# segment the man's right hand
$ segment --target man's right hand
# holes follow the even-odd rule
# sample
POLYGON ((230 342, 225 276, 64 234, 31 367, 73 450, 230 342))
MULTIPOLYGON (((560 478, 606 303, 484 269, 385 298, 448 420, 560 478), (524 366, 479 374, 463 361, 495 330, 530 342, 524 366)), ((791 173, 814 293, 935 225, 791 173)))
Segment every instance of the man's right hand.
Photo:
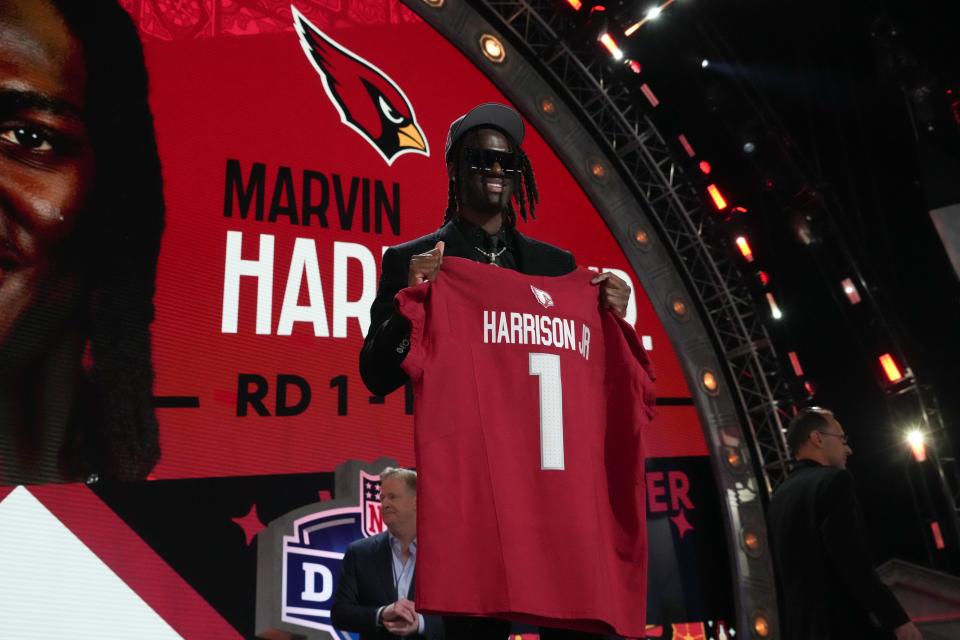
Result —
POLYGON ((917 628, 912 622, 908 622, 895 629, 894 632, 897 640, 922 640, 922 635, 917 628))
POLYGON ((414 622, 418 620, 413 601, 402 598, 397 601, 385 607, 381 613, 381 618, 383 622, 394 622, 402 620, 408 623, 414 622))
POLYGON ((444 241, 439 241, 434 248, 427 252, 415 255, 411 258, 408 273, 408 286, 413 286, 435 280, 441 266, 444 248, 444 241))

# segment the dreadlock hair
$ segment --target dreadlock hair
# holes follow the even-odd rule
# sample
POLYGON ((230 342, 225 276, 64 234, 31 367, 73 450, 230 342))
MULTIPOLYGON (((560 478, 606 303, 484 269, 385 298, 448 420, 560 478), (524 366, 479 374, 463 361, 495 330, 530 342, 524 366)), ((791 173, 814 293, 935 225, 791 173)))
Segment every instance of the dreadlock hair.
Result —
POLYGON ((76 444, 77 452, 64 452, 60 460, 66 474, 81 478, 94 471, 102 477, 125 480, 144 479, 160 457, 158 426, 152 400, 153 370, 149 326, 154 318, 155 275, 165 212, 160 164, 148 100, 148 81, 141 42, 132 20, 116 0, 52 0, 82 47, 88 76, 86 114, 95 161, 95 184, 73 235, 83 240, 71 242, 74 259, 79 258, 86 275, 82 315, 86 343, 85 372, 88 399, 77 406, 67 444, 76 444))
MULTIPOLYGON (((451 150, 451 157, 455 159, 456 167, 461 162, 464 144, 467 139, 474 140, 477 129, 490 128, 499 131, 505 136, 517 155, 520 170, 513 196, 507 204, 507 208, 504 214, 504 224, 509 227, 516 227, 517 213, 513 204, 515 200, 521 218, 526 222, 528 214, 534 220, 536 206, 539 202, 539 194, 535 179, 532 165, 528 157, 520 146, 505 132, 495 127, 485 126, 480 126, 465 133, 455 144, 451 150)), ((450 176, 448 183, 448 201, 443 222, 445 224, 456 216, 460 209, 460 200, 455 178, 450 176)))

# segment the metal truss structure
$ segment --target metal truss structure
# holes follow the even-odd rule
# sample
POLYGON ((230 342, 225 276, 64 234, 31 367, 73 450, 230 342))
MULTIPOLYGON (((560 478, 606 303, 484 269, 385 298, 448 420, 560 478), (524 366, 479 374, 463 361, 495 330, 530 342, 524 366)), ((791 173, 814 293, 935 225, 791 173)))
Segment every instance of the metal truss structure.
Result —
POLYGON ((783 432, 783 418, 794 401, 781 375, 776 350, 763 322, 763 318, 737 267, 730 261, 726 247, 710 241, 704 232, 710 221, 693 184, 651 119, 644 114, 634 92, 613 78, 613 70, 593 51, 565 40, 560 34, 565 30, 564 18, 548 0, 486 0, 483 4, 491 15, 487 19, 500 19, 499 30, 512 39, 515 46, 527 48, 527 60, 538 61, 544 76, 553 81, 555 91, 567 94, 569 104, 579 106, 582 124, 593 129, 594 138, 609 150, 610 160, 617 159, 621 174, 648 207, 648 214, 660 228, 662 241, 668 242, 704 317, 712 331, 716 349, 727 365, 727 377, 740 405, 742 423, 751 435, 755 462, 769 492, 787 476, 789 456, 783 432))

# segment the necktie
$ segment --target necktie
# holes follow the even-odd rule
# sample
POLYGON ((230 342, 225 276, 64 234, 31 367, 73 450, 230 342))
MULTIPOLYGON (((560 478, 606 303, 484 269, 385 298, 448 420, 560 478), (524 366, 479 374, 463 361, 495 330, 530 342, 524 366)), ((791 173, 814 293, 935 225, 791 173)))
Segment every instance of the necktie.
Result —
POLYGON ((497 265, 497 259, 502 252, 501 243, 498 235, 485 235, 484 241, 485 251, 490 264, 497 265))

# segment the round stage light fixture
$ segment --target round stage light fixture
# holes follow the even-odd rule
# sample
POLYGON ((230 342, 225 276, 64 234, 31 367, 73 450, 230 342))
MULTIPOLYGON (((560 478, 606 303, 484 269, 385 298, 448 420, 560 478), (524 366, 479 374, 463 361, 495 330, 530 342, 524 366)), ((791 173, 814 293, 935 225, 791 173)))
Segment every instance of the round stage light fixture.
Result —
POLYGON ((719 381, 715 373, 711 369, 706 369, 701 371, 701 383, 704 390, 711 395, 717 395, 719 388, 719 381))
POLYGON ((601 179, 606 176, 606 170, 604 166, 599 162, 594 162, 591 166, 591 172, 596 178, 601 179))
POLYGON ((429 6, 435 8, 439 8, 443 6, 445 0, 422 0, 429 6))
POLYGON ((709 67, 710 63, 708 59, 702 59, 700 65, 702 69, 705 69, 709 67))
POLYGON ((756 149, 755 145, 752 141, 748 141, 743 144, 742 148, 743 152, 749 155, 753 153, 756 149))
POLYGON ((760 537, 755 532, 748 530, 744 530, 742 533, 741 540, 744 547, 748 554, 755 556, 760 554, 762 551, 762 545, 760 537))
POLYGON ((502 63, 506 56, 506 52, 504 46, 498 38, 490 34, 482 34, 479 41, 482 53, 487 59, 496 64, 502 63))
POLYGON ((668 299, 668 302, 670 311, 675 318, 681 321, 685 321, 688 317, 689 309, 684 298, 678 294, 675 294, 668 299))
POLYGON ((756 636, 760 638, 765 638, 769 637, 770 631, 770 624, 765 612, 757 611, 753 615, 753 630, 756 636))
POLYGON ((557 107, 555 102, 552 98, 546 97, 540 100, 540 109, 542 113, 549 117, 555 116, 557 113, 557 107))
POLYGON ((744 459, 740 450, 736 447, 728 447, 724 447, 724 460, 729 469, 737 474, 744 469, 744 459))
POLYGON ((661 6, 654 6, 647 10, 646 14, 647 20, 655 20, 661 15, 662 11, 661 6))
POLYGON ((639 248, 644 249, 648 249, 650 245, 651 240, 648 232, 644 229, 638 227, 635 231, 633 237, 634 241, 639 248))

